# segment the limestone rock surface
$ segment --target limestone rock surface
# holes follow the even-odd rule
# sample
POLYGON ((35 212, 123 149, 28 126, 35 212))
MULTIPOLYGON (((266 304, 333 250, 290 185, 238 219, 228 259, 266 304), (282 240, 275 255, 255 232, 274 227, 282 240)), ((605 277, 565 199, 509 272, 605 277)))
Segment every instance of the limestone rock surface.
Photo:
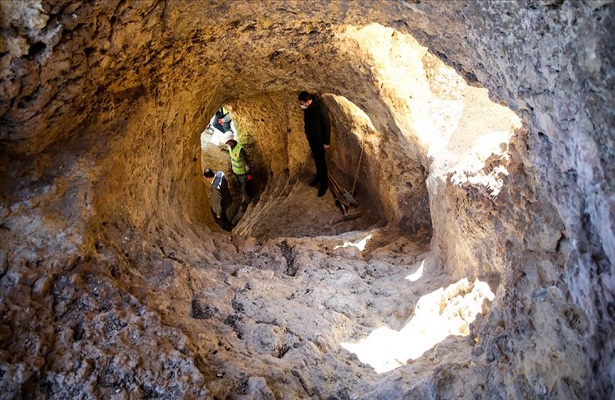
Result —
POLYGON ((0 2, 0 398, 208 398, 212 399, 537 398, 578 399, 615 397, 615 235, 614 2, 609 0, 471 1, 300 1, 296 0, 122 1, 25 0, 0 2), (239 137, 253 161, 257 195, 231 234, 220 231, 212 220, 202 170, 207 164, 228 171, 227 154, 207 145, 206 127, 221 105, 230 106, 239 137), (340 212, 330 195, 319 199, 306 183, 314 171, 296 98, 303 89, 319 94, 330 111, 333 130, 328 157, 332 172, 347 189, 354 185, 356 172, 360 218, 339 222, 340 212))

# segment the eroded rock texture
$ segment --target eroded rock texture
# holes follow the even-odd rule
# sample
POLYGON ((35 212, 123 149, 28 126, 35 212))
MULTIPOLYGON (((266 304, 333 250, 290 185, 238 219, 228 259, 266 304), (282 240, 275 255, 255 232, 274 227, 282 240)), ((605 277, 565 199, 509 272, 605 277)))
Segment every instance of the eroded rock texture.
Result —
POLYGON ((610 398, 614 396, 615 247, 614 44, 615 4, 611 1, 302 1, 97 1, 1 1, 2 16, 0 126, 1 165, 0 212, 0 383, 2 398, 566 398, 610 398), (251 155, 262 190, 231 236, 219 231, 212 222, 201 168, 214 160, 201 156, 201 133, 221 104, 231 104, 241 140, 251 155), (318 199, 305 182, 313 170, 295 97, 303 89, 321 94, 331 113, 334 130, 329 165, 348 187, 359 163, 364 224, 331 226, 331 218, 339 215, 330 196, 318 199), (375 342, 375 351, 360 347, 375 342))

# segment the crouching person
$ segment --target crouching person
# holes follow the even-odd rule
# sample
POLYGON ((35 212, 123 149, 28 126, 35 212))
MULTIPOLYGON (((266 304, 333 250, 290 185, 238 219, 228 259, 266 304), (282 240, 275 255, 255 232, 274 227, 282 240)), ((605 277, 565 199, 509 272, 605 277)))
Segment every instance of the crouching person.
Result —
POLYGON ((222 170, 215 173, 210 169, 208 168, 204 170, 204 177, 211 184, 210 195, 209 194, 212 214, 217 225, 224 230, 231 231, 233 226, 229 220, 226 212, 232 201, 226 177, 222 170))

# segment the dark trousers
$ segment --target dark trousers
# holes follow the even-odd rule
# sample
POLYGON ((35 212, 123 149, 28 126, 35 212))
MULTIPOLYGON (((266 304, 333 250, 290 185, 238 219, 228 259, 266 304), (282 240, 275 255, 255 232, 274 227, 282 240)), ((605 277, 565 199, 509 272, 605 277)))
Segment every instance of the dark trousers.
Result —
POLYGON ((248 185, 247 174, 234 174, 240 186, 240 189, 242 193, 242 203, 247 204, 251 201, 251 197, 248 191, 248 185))
POLYGON ((226 231, 231 231, 233 227, 232 223, 229 220, 225 212, 221 213, 221 218, 217 218, 216 213, 211 208, 212 215, 217 225, 222 229, 226 231))
POLYGON ((316 176, 318 180, 321 185, 326 185, 328 181, 328 173, 326 159, 326 153, 324 147, 322 143, 310 143, 310 147, 313 155, 316 169, 316 176))

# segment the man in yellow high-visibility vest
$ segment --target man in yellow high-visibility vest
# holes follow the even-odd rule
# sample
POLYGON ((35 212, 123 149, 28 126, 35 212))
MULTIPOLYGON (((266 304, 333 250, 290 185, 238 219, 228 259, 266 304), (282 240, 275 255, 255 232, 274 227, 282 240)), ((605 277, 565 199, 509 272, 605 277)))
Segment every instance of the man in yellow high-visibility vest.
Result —
POLYGON ((248 193, 247 188, 248 175, 250 171, 250 166, 245 149, 235 140, 233 132, 227 131, 224 138, 226 145, 227 145, 231 162, 231 166, 233 173, 239 182, 243 198, 242 199, 242 209, 244 212, 247 208, 251 199, 248 193))

